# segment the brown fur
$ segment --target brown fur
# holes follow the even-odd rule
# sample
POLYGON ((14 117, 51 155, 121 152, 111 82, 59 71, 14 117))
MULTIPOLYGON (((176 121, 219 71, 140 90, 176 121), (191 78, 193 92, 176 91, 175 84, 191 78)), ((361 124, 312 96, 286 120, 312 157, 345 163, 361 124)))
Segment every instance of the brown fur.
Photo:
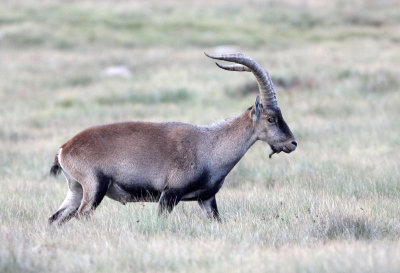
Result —
POLYGON ((122 203, 138 201, 159 201, 159 213, 169 212, 181 201, 198 201, 203 213, 209 217, 220 219, 215 196, 222 186, 226 176, 254 143, 258 140, 267 142, 272 150, 271 155, 282 151, 289 153, 296 149, 297 143, 291 131, 285 122, 277 105, 272 83, 267 72, 251 59, 243 54, 232 54, 217 56, 205 54, 211 58, 234 62, 241 65, 228 66, 218 65, 222 68, 235 71, 252 71, 259 83, 261 100, 257 97, 255 104, 238 117, 208 126, 199 126, 177 122, 163 123, 135 122, 117 123, 93 127, 83 131, 61 146, 50 172, 55 175, 62 171, 68 183, 68 194, 60 207, 49 219, 50 223, 61 224, 75 216, 80 217, 89 215, 101 202, 105 195, 122 203))
MULTIPOLYGON (((68 181, 69 193, 59 210, 48 221, 52 223, 60 224, 75 216, 89 215, 101 201, 105 195, 122 203, 141 200, 160 201, 160 212, 169 211, 181 200, 197 200, 204 213, 209 217, 219 218, 215 196, 222 185, 225 177, 256 140, 266 141, 273 147, 295 141, 293 136, 288 128, 279 129, 279 125, 266 126, 268 117, 274 116, 278 119, 282 118, 279 109, 264 109, 258 104, 258 113, 254 105, 238 117, 209 126, 199 126, 177 122, 165 123, 131 122, 117 123, 93 127, 83 131, 61 146, 60 152, 56 156, 51 172, 55 174, 62 170, 68 181)), ((289 147, 286 152, 292 151, 296 147, 289 147)))

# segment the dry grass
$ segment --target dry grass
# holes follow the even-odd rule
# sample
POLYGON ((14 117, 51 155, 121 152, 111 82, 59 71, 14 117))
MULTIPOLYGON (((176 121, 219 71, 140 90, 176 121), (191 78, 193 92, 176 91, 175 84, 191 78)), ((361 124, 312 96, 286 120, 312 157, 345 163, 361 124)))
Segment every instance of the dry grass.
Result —
POLYGON ((0 114, 0 244, 0 272, 228 272, 398 272, 400 268, 400 183, 400 137, 400 76, 399 72, 400 12, 394 1, 333 1, 327 6, 318 1, 236 1, 208 1, 164 2, 149 1, 119 2, 74 2, 70 4, 50 1, 32 1, 4 2, 0 19, 0 114), (207 124, 241 113, 255 101, 254 80, 250 74, 233 74, 219 70, 201 52, 205 51, 238 50, 245 52, 268 68, 277 86, 278 100, 286 120, 298 139, 299 146, 295 153, 278 155, 268 160, 268 147, 261 143, 255 144, 227 178, 224 186, 217 196, 223 220, 221 224, 210 222, 202 217, 196 203, 181 203, 167 219, 156 216, 156 204, 141 203, 124 205, 105 199, 90 221, 72 221, 60 228, 48 228, 47 219, 65 197, 66 185, 62 178, 48 178, 48 171, 58 146, 79 131, 94 124, 126 120, 168 121, 177 120, 200 124, 207 124), (107 67, 129 68, 130 76, 106 76, 107 67))

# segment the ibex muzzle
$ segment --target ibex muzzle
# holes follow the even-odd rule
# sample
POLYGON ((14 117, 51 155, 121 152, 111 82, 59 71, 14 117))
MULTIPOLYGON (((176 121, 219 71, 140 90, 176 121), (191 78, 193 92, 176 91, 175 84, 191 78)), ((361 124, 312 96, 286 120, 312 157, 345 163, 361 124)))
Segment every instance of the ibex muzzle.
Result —
POLYGON ((216 55, 205 54, 211 58, 236 63, 228 66, 216 63, 221 68, 233 71, 248 71, 254 74, 259 85, 260 93, 254 104, 239 116, 208 126, 200 126, 176 122, 157 123, 143 122, 124 122, 92 127, 81 132, 60 147, 50 172, 54 175, 62 172, 68 182, 68 191, 67 196, 59 208, 49 219, 50 224, 61 224, 76 216, 90 215, 100 203, 105 196, 125 204, 128 202, 143 201, 159 202, 159 213, 170 212, 181 201, 198 201, 203 213, 211 218, 220 219, 215 196, 223 184, 226 176, 254 143, 258 140, 266 141, 272 149, 270 157, 275 153, 283 152, 290 153, 296 149, 297 143, 292 133, 283 118, 277 103, 272 82, 267 72, 250 58, 242 54, 216 55))

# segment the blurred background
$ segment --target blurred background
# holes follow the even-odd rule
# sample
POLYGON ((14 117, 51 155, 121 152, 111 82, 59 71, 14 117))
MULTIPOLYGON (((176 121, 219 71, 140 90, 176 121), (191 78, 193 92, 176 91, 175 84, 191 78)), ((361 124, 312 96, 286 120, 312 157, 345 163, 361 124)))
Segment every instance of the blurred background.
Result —
POLYGON ((4 247, 0 252, 0 271, 122 271, 188 271, 221 270, 335 272, 398 271, 400 263, 394 254, 399 253, 400 159, 400 10, 398 1, 390 0, 331 1, 301 0, 266 1, 21 1, 0 1, 0 241, 4 247), (274 83, 280 108, 286 121, 299 141, 298 149, 292 154, 279 154, 268 160, 269 146, 263 143, 256 143, 227 178, 217 197, 224 222, 219 225, 202 218, 196 203, 181 203, 169 219, 157 219, 156 204, 131 204, 125 207, 106 199, 89 222, 72 221, 64 228, 54 230, 47 227, 47 219, 63 200, 67 189, 63 178, 48 178, 48 172, 58 147, 81 130, 94 125, 129 120, 160 121, 181 121, 204 125, 238 115, 253 104, 258 93, 257 84, 252 74, 222 71, 204 53, 244 52, 268 70, 274 83))

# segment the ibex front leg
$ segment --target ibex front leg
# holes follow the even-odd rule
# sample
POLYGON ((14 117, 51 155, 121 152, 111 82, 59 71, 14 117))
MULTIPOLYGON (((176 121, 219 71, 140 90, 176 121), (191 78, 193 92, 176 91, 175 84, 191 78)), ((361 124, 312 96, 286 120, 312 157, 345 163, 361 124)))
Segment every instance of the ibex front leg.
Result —
POLYGON ((210 198, 206 200, 199 200, 198 202, 204 214, 210 219, 215 219, 220 222, 221 220, 218 210, 216 201, 215 196, 215 195, 210 198))
POLYGON ((161 215, 165 213, 167 210, 169 214, 177 204, 178 204, 182 197, 182 194, 180 190, 169 189, 165 189, 161 194, 159 201, 159 215, 161 215))

